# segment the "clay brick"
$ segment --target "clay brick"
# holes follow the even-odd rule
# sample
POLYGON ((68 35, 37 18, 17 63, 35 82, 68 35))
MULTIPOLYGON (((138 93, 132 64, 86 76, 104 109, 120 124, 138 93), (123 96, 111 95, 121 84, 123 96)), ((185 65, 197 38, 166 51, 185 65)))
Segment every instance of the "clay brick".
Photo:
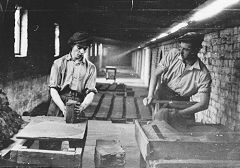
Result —
POLYGON ((101 140, 100 139, 96 140, 95 154, 94 157, 95 164, 95 168, 124 168, 125 162, 126 164, 126 160, 125 156, 126 154, 121 145, 119 141, 115 140, 101 140))

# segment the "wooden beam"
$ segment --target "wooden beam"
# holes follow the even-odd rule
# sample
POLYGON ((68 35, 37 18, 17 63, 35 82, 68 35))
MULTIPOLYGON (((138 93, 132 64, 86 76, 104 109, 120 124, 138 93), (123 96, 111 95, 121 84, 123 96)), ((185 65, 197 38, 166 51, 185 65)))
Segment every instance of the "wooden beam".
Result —
POLYGON ((99 108, 98 112, 95 116, 96 119, 108 120, 107 119, 110 112, 111 108, 110 109, 111 105, 113 96, 112 94, 104 94, 104 96, 100 107, 99 108))
POLYGON ((113 122, 125 122, 125 119, 123 119, 123 96, 116 96, 114 99, 113 108, 112 112, 111 117, 110 117, 113 122))
POLYGON ((138 118, 137 114, 137 110, 135 104, 134 97, 126 97, 126 103, 125 101, 126 105, 126 120, 129 121, 133 121, 133 120, 138 118))

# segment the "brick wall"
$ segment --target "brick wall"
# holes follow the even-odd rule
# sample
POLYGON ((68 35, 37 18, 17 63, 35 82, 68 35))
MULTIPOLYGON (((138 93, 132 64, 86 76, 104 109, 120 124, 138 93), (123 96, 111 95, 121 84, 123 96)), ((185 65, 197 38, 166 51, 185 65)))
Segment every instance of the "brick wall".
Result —
POLYGON ((208 109, 202 113, 197 114, 197 118, 199 121, 215 123, 221 123, 225 125, 234 130, 240 130, 240 27, 235 27, 233 28, 228 28, 224 30, 219 31, 207 34, 205 36, 203 43, 202 42, 203 47, 200 52, 199 56, 206 65, 211 73, 212 79, 212 88, 210 104, 208 109))
POLYGON ((17 80, 13 80, 6 83, 3 87, 4 92, 6 93, 10 103, 10 107, 14 110, 19 114, 21 114, 26 111, 30 111, 43 102, 47 102, 48 100, 48 76, 38 76, 40 77, 36 77, 32 78, 30 77, 17 80))
MULTIPOLYGON (((206 34, 205 35, 204 40, 202 44, 203 46, 198 55, 208 68, 211 74, 212 78, 212 89, 209 107, 209 109, 202 112, 196 114, 197 121, 205 123, 220 123, 228 127, 233 130, 240 130, 240 27, 234 27, 206 34)), ((164 56, 168 53, 170 49, 174 47, 178 47, 179 44, 171 42, 166 42, 163 44, 157 44, 157 46, 151 48, 151 55, 152 59, 151 66, 151 73, 153 73, 155 69, 156 65, 159 60, 159 50, 163 51, 162 56, 164 56)), ((198 100, 198 95, 192 97, 193 100, 198 100)))

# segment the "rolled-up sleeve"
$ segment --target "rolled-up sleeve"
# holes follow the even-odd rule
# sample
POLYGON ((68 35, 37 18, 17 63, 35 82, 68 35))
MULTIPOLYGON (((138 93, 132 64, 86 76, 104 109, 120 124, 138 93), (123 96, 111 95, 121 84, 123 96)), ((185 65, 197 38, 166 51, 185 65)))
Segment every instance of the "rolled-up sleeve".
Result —
POLYGON ((86 80, 85 88, 86 88, 88 93, 91 92, 97 93, 97 89, 95 88, 96 84, 96 77, 97 75, 96 68, 93 64, 90 68, 88 78, 86 80))
POLYGON ((49 87, 52 88, 60 88, 60 75, 58 66, 55 61, 52 66, 50 75, 49 80, 49 87))
POLYGON ((201 75, 199 80, 199 84, 198 93, 210 93, 211 91, 211 84, 212 82, 211 77, 209 73, 207 73, 202 75, 201 75))

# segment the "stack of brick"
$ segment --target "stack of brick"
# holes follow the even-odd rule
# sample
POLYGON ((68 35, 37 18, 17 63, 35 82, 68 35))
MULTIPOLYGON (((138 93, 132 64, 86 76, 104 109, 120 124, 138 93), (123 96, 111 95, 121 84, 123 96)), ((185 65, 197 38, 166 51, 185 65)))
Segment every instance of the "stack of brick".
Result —
POLYGON ((15 134, 17 133, 20 128, 23 121, 21 118, 21 116, 16 113, 18 112, 13 111, 9 106, 8 98, 7 97, 5 93, 0 90, 0 150, 3 146, 3 142, 8 140, 15 134))

